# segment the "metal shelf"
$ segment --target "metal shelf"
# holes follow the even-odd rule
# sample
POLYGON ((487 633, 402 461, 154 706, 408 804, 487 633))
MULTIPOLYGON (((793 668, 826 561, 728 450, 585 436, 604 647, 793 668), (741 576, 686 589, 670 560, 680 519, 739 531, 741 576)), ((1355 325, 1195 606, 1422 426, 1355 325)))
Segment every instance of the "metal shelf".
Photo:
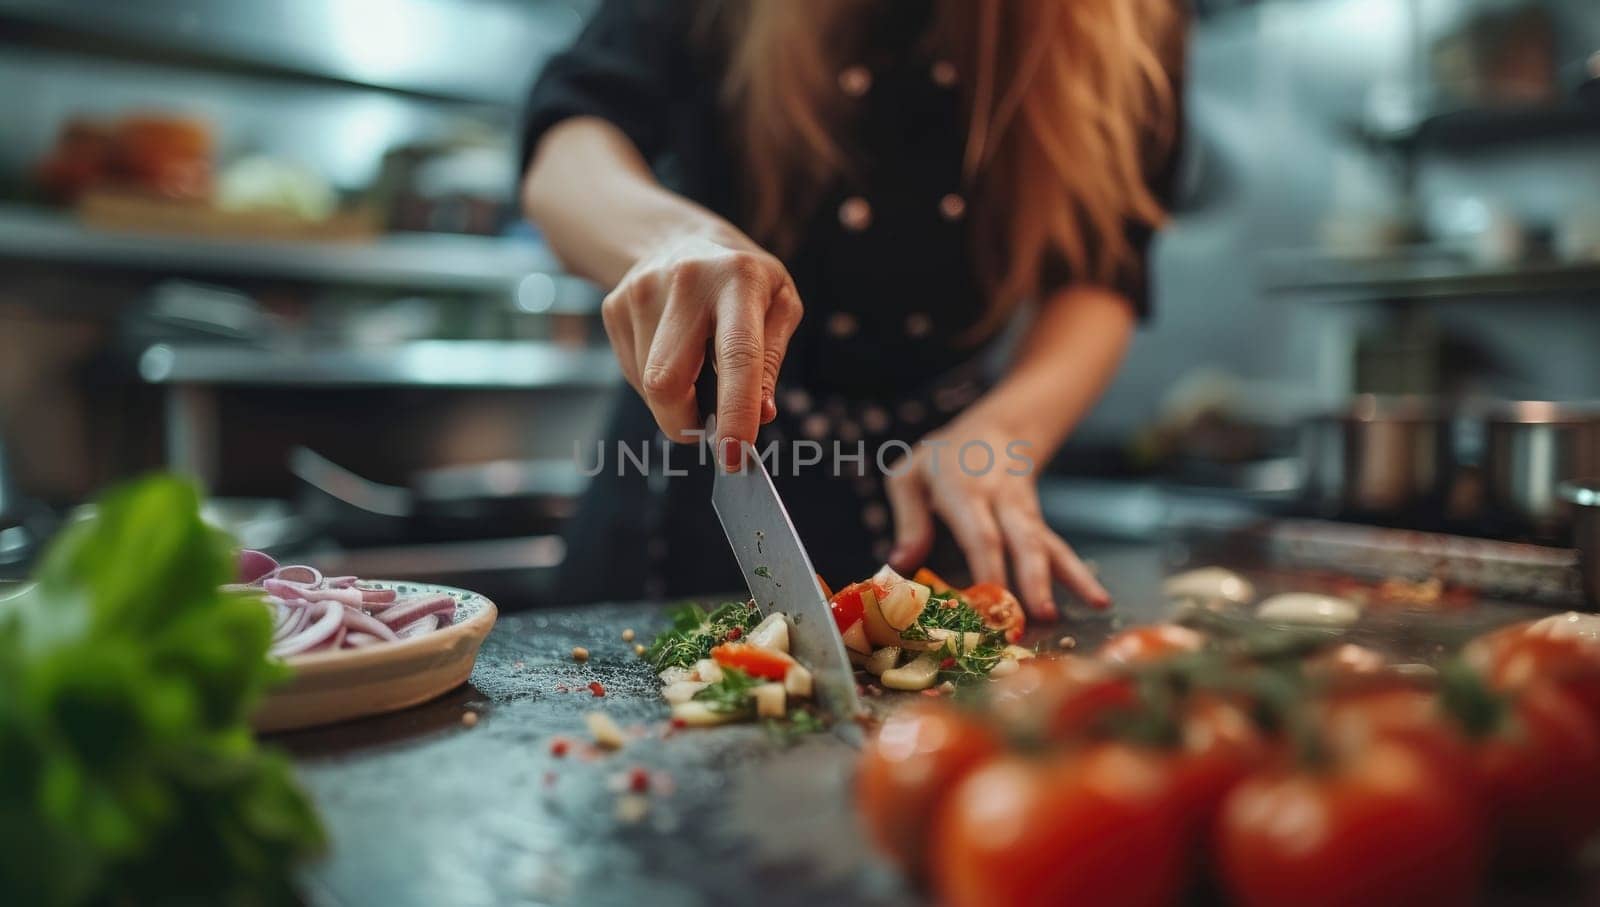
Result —
POLYGON ((1404 128, 1385 130, 1365 127, 1355 130, 1361 137, 1374 144, 1414 151, 1423 148, 1469 150, 1498 145, 1600 134, 1600 112, 1575 102, 1541 106, 1469 107, 1435 112, 1404 128))
POLYGON ((1527 263, 1498 267, 1478 266, 1458 259, 1435 257, 1341 258, 1322 253, 1293 251, 1264 254, 1260 264, 1261 285, 1266 292, 1283 295, 1302 294, 1365 300, 1449 299, 1513 295, 1582 293, 1600 290, 1600 261, 1527 263))
POLYGON ((394 347, 325 349, 257 348, 232 344, 157 344, 146 349, 137 361, 140 377, 153 384, 187 386, 321 387, 326 388, 378 387, 503 389, 507 390, 605 388, 616 385, 621 374, 609 348, 575 349, 546 342, 522 341, 418 341, 394 347))
POLYGON ((87 227, 67 213, 19 206, 0 206, 0 259, 72 263, 130 270, 278 279, 304 282, 402 287, 411 290, 482 292, 531 297, 527 311, 592 313, 597 310, 599 294, 590 283, 561 274, 559 264, 547 250, 533 241, 441 234, 391 234, 369 242, 252 241, 111 231, 87 227))

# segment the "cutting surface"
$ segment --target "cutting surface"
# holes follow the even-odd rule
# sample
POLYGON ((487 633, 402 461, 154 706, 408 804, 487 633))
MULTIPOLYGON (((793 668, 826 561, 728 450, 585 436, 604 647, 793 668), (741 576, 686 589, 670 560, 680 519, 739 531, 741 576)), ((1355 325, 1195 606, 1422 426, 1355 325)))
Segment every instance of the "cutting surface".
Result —
MULTIPOLYGON (((756 726, 663 733, 667 713, 651 673, 620 636, 629 627, 645 640, 664 622, 661 605, 635 604, 565 609, 505 616, 485 643, 470 685, 427 705, 393 715, 273 738, 291 750, 330 830, 332 852, 305 875, 311 901, 329 905, 643 904, 893 905, 925 902, 870 853, 848 803, 853 750, 829 734, 785 741, 756 726), (585 754, 584 714, 601 710, 638 737, 616 754, 585 754), (648 771, 654 791, 640 799, 624 790, 635 766, 648 771), (574 742, 566 757, 551 755, 557 736, 574 742), (590 661, 577 665, 569 654, 577 644, 590 649, 590 661), (461 719, 467 711, 479 716, 470 728, 461 719), (604 697, 593 696, 590 682, 604 686, 604 697)), ((1164 610, 1157 593, 1164 560, 1153 545, 1087 551, 1119 598, 1118 616, 1080 614, 1038 636, 1048 642, 1069 631, 1087 649, 1117 624, 1156 620, 1164 610)), ((1491 899, 1495 904, 1600 904, 1600 874, 1591 873, 1491 899)))

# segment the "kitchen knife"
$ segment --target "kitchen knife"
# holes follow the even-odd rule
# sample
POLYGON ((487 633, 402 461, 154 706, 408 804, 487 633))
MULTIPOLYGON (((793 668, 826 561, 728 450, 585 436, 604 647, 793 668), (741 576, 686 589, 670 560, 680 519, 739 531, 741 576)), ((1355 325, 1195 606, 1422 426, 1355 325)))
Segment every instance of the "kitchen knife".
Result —
POLYGON ((813 673, 815 698, 845 739, 858 740, 860 731, 854 720, 860 710, 852 668, 838 628, 809 557, 764 465, 751 444, 744 444, 744 466, 732 473, 720 467, 715 415, 706 420, 705 436, 713 451, 715 475, 711 500, 755 603, 762 612, 779 611, 790 617, 791 652, 813 673))

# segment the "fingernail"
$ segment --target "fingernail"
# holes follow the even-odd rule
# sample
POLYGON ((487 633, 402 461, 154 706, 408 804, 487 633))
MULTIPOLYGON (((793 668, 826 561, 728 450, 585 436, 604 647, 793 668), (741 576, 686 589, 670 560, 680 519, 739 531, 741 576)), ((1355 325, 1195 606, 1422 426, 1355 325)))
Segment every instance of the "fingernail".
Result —
POLYGON ((736 472, 743 466, 742 446, 736 437, 724 437, 719 441, 723 454, 723 461, 726 472, 736 472))

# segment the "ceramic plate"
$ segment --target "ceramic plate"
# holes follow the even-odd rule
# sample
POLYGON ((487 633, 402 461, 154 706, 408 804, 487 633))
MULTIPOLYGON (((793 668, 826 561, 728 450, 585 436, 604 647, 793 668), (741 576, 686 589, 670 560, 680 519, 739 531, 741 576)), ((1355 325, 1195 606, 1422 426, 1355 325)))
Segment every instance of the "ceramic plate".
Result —
POLYGON ((292 679, 272 692, 252 719, 259 731, 291 730, 394 711, 433 699, 467 681, 482 642, 496 621, 497 609, 489 599, 475 593, 449 587, 415 583, 363 580, 363 586, 395 589, 400 596, 422 593, 445 593, 457 600, 453 624, 422 636, 355 649, 307 653, 286 660, 296 673, 292 679))

